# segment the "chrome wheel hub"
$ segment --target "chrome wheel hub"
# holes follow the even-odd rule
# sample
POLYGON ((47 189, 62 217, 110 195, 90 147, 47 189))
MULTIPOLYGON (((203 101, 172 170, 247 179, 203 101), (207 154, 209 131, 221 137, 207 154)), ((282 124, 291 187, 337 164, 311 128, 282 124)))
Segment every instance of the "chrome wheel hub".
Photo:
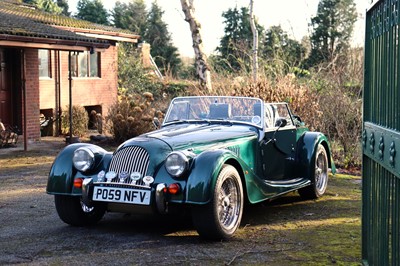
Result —
POLYGON ((224 182, 219 193, 218 204, 218 218, 222 226, 224 226, 227 230, 235 226, 239 216, 240 205, 240 201, 239 190, 238 186, 234 180, 228 177, 224 182))
POLYGON ((325 157, 323 153, 319 153, 317 159, 315 169, 315 175, 316 189, 321 193, 323 193, 326 187, 327 181, 328 175, 327 177, 327 172, 328 168, 327 163, 325 157))

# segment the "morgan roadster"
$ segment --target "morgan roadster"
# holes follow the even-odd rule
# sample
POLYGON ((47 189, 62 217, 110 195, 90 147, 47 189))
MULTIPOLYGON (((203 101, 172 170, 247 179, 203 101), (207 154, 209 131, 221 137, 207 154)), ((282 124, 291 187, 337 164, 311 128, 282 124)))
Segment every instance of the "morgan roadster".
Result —
POLYGON ((79 143, 66 146, 55 159, 49 174, 47 186, 47 193, 54 195, 56 209, 61 220, 68 224, 76 226, 84 226, 96 224, 106 212, 167 214, 189 209, 192 216, 194 226, 201 237, 217 240, 230 238, 239 227, 245 205, 258 203, 296 190, 305 199, 314 199, 322 196, 326 190, 328 181, 328 169, 335 171, 328 140, 322 133, 309 131, 299 117, 292 114, 286 103, 265 103, 257 98, 237 97, 205 96, 203 97, 179 97, 172 100, 162 124, 155 131, 127 140, 112 153, 92 144, 79 143))

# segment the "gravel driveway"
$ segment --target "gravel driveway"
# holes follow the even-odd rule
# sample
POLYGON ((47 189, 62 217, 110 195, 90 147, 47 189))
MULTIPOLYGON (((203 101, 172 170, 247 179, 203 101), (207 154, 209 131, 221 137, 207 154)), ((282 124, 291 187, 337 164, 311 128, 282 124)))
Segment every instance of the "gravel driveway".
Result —
POLYGON ((349 198, 343 198, 347 192, 328 191, 326 197, 317 201, 301 201, 297 193, 293 193, 279 200, 247 207, 240 229, 231 241, 208 242, 199 238, 191 223, 190 218, 184 217, 159 218, 108 213, 98 225, 86 228, 72 227, 65 224, 59 219, 55 209, 53 197, 45 193, 48 172, 54 157, 65 144, 59 139, 50 139, 31 145, 29 151, 25 152, 18 148, 0 149, 0 265, 20 264, 25 265, 172 265, 180 264, 191 265, 238 265, 247 264, 288 265, 325 265, 341 263, 358 265, 360 260, 359 248, 354 248, 360 244, 360 183, 347 181, 340 189, 348 189, 357 193, 349 198), (335 234, 333 242, 327 240, 331 231, 335 234), (329 219, 335 219, 334 223, 325 222, 329 219), (354 253, 347 253, 350 248, 354 253))

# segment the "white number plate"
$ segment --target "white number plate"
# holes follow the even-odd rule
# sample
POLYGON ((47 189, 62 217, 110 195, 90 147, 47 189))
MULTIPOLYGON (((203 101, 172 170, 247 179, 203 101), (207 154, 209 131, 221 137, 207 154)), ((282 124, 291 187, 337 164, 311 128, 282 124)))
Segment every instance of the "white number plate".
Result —
POLYGON ((130 189, 125 188, 105 187, 99 187, 95 186, 93 194, 93 201, 103 201, 110 202, 127 203, 131 204, 150 205, 150 198, 151 192, 150 190, 130 189))

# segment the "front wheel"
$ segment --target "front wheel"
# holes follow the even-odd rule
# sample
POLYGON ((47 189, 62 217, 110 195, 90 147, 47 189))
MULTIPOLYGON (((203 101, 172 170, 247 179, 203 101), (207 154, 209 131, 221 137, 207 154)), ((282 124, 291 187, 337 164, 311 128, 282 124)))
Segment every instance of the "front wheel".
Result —
POLYGON ((89 207, 82 202, 81 197, 76 196, 60 195, 55 195, 55 204, 57 212, 61 220, 68 224, 75 226, 86 226, 96 224, 104 216, 106 209, 106 205, 102 203, 96 203, 92 206, 89 207))
POLYGON ((316 152, 314 156, 314 172, 311 179, 311 185, 307 187, 303 188, 298 191, 301 197, 305 199, 315 199, 321 197, 325 192, 327 187, 328 181, 328 160, 326 151, 323 145, 319 144, 317 148, 316 152))
POLYGON ((213 193, 213 197, 209 203, 203 206, 194 207, 192 210, 193 223, 198 232, 201 237, 212 240, 228 239, 233 236, 240 224, 243 212, 243 190, 242 185, 238 171, 232 165, 224 165, 219 173, 213 193))

